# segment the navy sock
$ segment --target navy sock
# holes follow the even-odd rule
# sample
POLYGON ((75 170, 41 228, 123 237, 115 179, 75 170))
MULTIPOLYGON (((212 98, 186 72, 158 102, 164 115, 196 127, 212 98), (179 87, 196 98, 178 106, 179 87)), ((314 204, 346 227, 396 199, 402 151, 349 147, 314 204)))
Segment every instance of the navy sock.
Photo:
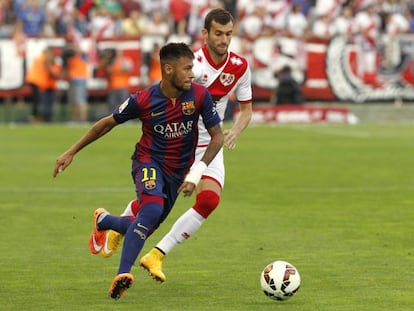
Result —
POLYGON ((109 215, 109 214, 103 218, 98 224, 98 229, 101 230, 107 230, 111 229, 120 233, 124 236, 133 220, 129 219, 131 218, 125 217, 109 215))
POLYGON ((138 215, 138 217, 129 227, 126 233, 123 245, 122 254, 118 274, 125 273, 129 273, 137 258, 144 244, 150 230, 154 228, 158 223, 164 208, 159 204, 151 202, 142 206, 138 215))

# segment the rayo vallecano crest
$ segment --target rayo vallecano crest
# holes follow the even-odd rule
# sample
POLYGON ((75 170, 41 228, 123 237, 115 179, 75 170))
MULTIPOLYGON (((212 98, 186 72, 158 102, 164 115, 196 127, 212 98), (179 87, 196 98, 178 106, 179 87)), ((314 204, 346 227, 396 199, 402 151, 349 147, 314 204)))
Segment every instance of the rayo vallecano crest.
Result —
POLYGON ((220 81, 222 85, 226 86, 230 85, 234 82, 235 78, 234 74, 231 74, 223 72, 220 76, 220 81))
POLYGON ((189 101, 185 102, 182 102, 181 105, 183 114, 188 115, 190 115, 194 113, 195 111, 195 105, 194 101, 189 101))

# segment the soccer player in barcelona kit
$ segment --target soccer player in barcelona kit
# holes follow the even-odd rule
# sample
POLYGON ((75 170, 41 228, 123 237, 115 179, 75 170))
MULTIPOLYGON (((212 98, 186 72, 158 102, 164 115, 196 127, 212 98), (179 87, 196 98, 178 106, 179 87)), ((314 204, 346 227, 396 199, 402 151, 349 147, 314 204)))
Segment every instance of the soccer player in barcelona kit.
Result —
MULTIPOLYGON (((240 112, 239 116, 230 129, 225 131, 225 144, 230 150, 235 148, 237 139, 241 133, 249 124, 252 112, 252 97, 250 68, 246 59, 228 50, 232 37, 234 22, 230 13, 222 9, 213 9, 206 15, 202 32, 206 44, 195 53, 194 67, 195 81, 207 87, 215 102, 218 113, 223 119, 229 97, 234 92, 239 103, 240 112)), ((140 265, 147 269, 154 278, 162 282, 167 279, 162 270, 162 261, 165 255, 181 242, 188 238, 200 228, 203 223, 219 204, 221 192, 224 185, 225 170, 222 149, 205 170, 196 190, 196 203, 177 220, 171 229, 151 251, 140 259, 140 265)), ((122 236, 113 231, 108 231, 107 240, 99 252, 105 257, 111 256, 120 243, 122 236)), ((199 126, 199 139, 196 151, 196 164, 200 160, 210 140, 209 136, 201 120, 199 126)), ((136 200, 130 202, 122 216, 137 216, 140 206, 136 200)))
POLYGON ((114 127, 129 120, 138 118, 142 124, 142 136, 136 145, 132 158, 132 173, 140 209, 139 215, 135 218, 112 216, 103 207, 94 211, 94 229, 90 237, 89 245, 92 252, 103 247, 106 236, 106 230, 115 230, 125 236, 118 272, 109 289, 109 295, 116 300, 134 283, 134 277, 130 272, 142 248, 149 233, 157 228, 167 217, 179 193, 190 196, 199 182, 207 166, 222 148, 224 139, 220 124, 221 120, 215 108, 210 94, 204 86, 192 83, 194 75, 192 70, 194 55, 190 48, 185 43, 169 43, 160 50, 162 81, 131 96, 110 115, 101 119, 73 145, 57 159, 53 173, 54 178, 69 166, 75 154, 94 141, 108 133, 114 127), (197 122, 201 117, 211 139, 199 162, 193 167, 198 136, 197 122))

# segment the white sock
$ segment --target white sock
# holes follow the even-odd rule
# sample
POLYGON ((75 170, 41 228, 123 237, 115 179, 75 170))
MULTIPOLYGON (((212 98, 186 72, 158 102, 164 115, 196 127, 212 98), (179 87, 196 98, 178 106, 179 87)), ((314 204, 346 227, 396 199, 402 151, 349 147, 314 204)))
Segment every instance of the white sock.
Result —
POLYGON ((132 203, 136 200, 133 200, 129 202, 124 211, 120 216, 124 217, 127 216, 135 216, 132 211, 132 206, 131 208, 132 203))
POLYGON ((109 212, 103 212, 105 213, 101 213, 98 217, 96 222, 97 222, 98 225, 108 214, 109 216, 109 212))
POLYGON ((187 239, 200 228, 202 224, 206 219, 203 217, 192 208, 191 208, 176 220, 171 229, 162 239, 156 246, 158 248, 162 250, 166 255, 176 246, 183 241, 187 239))

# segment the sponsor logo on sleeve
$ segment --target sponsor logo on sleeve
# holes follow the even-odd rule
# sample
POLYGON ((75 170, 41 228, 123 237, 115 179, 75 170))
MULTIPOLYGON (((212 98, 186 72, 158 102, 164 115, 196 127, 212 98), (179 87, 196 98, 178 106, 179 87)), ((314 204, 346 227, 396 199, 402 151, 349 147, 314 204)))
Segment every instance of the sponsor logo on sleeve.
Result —
POLYGON ((119 107, 119 113, 122 113, 125 108, 127 107, 128 103, 128 101, 130 99, 125 100, 119 107))

